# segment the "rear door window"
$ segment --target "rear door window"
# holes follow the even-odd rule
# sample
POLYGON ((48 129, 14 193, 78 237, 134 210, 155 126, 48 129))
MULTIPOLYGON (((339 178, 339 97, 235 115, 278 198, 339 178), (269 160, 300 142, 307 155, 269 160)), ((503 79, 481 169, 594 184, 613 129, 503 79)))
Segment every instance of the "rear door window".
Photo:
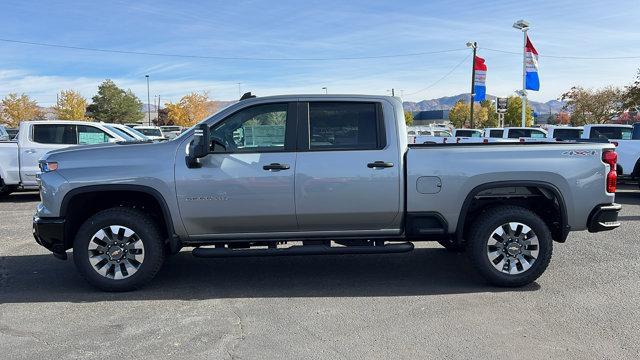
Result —
POLYGON ((566 140, 574 139, 578 139, 580 138, 582 134, 582 130, 580 129, 554 129, 554 133, 553 134, 554 138, 559 139, 568 139, 566 140))
POLYGON ((332 150, 336 149, 349 150, 368 150, 379 149, 385 146, 380 135, 382 131, 382 125, 378 119, 376 103, 344 102, 310 102, 309 107, 309 150, 332 150))
POLYGON ((592 127, 590 133, 590 139, 600 139, 605 138, 611 140, 628 140, 632 139, 632 128, 623 127, 603 126, 599 126, 595 127, 592 127))
POLYGON ((503 130, 490 130, 489 133, 489 137, 492 138, 502 138, 503 134, 503 130))
POLYGON ((46 144, 69 144, 67 145, 77 144, 77 136, 76 125, 70 124, 34 124, 33 129, 32 140, 37 143, 46 144))
POLYGON ((110 137, 102 130, 98 128, 92 126, 82 125, 78 125, 77 129, 78 133, 78 144, 96 144, 105 143, 109 141, 110 137))

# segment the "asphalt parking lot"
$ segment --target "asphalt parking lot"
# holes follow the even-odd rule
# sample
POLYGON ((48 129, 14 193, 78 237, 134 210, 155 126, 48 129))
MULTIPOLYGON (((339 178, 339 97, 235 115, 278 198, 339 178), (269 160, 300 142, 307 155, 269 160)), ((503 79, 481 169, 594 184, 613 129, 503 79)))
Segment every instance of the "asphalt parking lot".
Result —
POLYGON ((435 244, 420 245, 413 253, 386 255, 360 255, 234 259, 198 259, 185 252, 169 259, 152 284, 137 292, 117 294, 99 292, 88 286, 77 274, 71 261, 59 261, 34 242, 31 233, 31 217, 38 199, 37 193, 16 193, 0 202, 0 359, 39 358, 137 358, 268 359, 312 358, 323 359, 479 358, 576 359, 640 359, 640 190, 626 185, 615 200, 624 205, 621 215, 622 227, 605 234, 572 233, 566 244, 556 244, 552 261, 546 273, 532 286, 513 290, 488 287, 473 272, 463 255, 449 253, 435 244))

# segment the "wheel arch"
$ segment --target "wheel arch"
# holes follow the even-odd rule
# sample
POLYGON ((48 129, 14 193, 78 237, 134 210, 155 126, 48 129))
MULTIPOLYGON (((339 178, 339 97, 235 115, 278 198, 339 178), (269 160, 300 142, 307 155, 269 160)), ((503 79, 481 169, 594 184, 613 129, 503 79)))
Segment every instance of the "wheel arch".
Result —
MULTIPOLYGON (((103 185, 91 185, 75 188, 66 193, 61 203, 60 212, 60 216, 67 219, 65 234, 73 236, 83 221, 98 211, 114 206, 132 204, 136 204, 142 201, 152 206, 159 216, 161 222, 160 227, 162 229, 171 252, 177 252, 181 246, 180 240, 175 231, 170 210, 164 198, 160 192, 153 188, 145 185, 125 184, 107 184, 103 185), (92 206, 93 211, 78 218, 82 220, 73 221, 74 217, 69 214, 70 208, 74 203, 84 198, 86 200, 96 198, 106 199, 104 198, 109 197, 109 206, 92 206), (135 198, 131 201, 126 201, 127 196, 132 196, 135 198)), ((66 243, 74 241, 72 240, 64 239, 66 243)))
MULTIPOLYGON (((558 242, 564 242, 570 229, 568 218, 566 202, 561 192, 554 184, 543 181, 533 181, 509 180, 505 181, 491 182, 479 185, 472 189, 467 195, 463 203, 456 227, 455 236, 458 242, 463 242, 465 233, 471 221, 468 217, 472 205, 480 193, 488 190, 513 187, 518 188, 522 187, 539 189, 544 195, 551 194, 553 199, 557 199, 559 210, 560 222, 558 227, 549 226, 552 232, 553 239, 558 242)), ((491 199, 509 202, 511 196, 505 195, 497 195, 491 199)), ((548 219, 543 218, 550 226, 548 219)))

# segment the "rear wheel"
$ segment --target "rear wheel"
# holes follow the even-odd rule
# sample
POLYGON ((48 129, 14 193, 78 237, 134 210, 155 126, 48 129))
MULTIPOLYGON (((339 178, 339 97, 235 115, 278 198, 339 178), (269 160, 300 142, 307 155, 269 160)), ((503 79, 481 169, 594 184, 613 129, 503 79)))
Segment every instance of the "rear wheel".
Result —
POLYGON ((133 290, 142 286, 151 280, 159 270, 164 260, 163 244, 160 232, 156 223, 150 216, 139 210, 121 207, 103 210, 89 218, 79 229, 74 242, 73 258, 77 269, 88 282, 98 288, 105 291, 126 291, 133 290))
POLYGON ((489 282, 498 286, 512 287, 525 285, 534 281, 546 270, 552 255, 552 238, 548 227, 540 217, 528 209, 514 206, 504 206, 488 210, 479 216, 470 232, 468 251, 471 261, 480 274, 489 282))

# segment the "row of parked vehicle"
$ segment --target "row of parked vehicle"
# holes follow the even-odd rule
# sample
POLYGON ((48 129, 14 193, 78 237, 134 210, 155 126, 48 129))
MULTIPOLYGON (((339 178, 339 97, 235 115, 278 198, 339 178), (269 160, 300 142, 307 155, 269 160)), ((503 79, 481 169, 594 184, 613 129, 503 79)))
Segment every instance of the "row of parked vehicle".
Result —
POLYGON ((534 127, 516 127, 473 129, 454 129, 450 131, 444 127, 424 128, 408 128, 409 143, 420 144, 467 143, 482 142, 486 143, 505 142, 530 142, 585 141, 610 142, 615 145, 618 156, 617 173, 622 179, 640 180, 640 122, 633 125, 617 124, 592 124, 581 127, 559 126, 551 126, 546 129, 534 127))
POLYGON ((6 195, 18 189, 38 189, 36 175, 40 172, 38 160, 50 151, 77 145, 89 145, 106 143, 129 142, 144 142, 163 141, 178 136, 184 129, 177 126, 166 127, 164 132, 162 127, 152 126, 143 126, 136 124, 127 124, 58 120, 50 121, 23 121, 13 136, 8 130, 0 125, 0 196, 6 195))

